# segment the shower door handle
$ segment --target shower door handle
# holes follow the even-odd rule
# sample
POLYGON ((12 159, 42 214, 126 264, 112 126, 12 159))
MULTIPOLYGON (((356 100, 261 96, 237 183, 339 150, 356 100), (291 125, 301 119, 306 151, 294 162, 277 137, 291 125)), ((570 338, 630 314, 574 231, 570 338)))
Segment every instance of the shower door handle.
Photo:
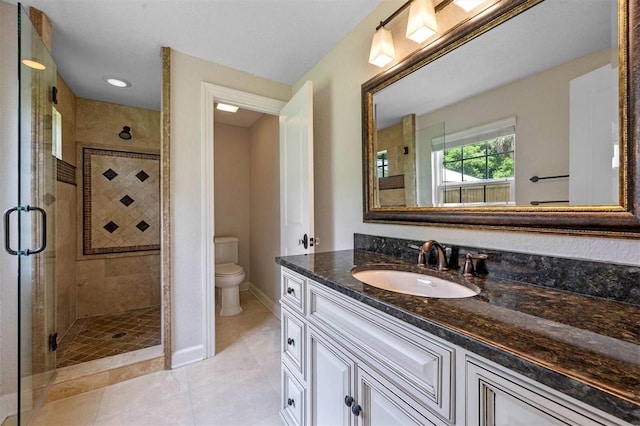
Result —
POLYGON ((11 246, 10 221, 10 217, 13 212, 18 211, 19 207, 14 207, 5 211, 3 217, 4 221, 5 245, 5 250, 11 255, 18 255, 18 251, 12 249, 11 246))
POLYGON ((45 210, 39 207, 23 206, 16 206, 5 211, 3 217, 4 221, 5 239, 5 250, 12 255, 28 255, 40 253, 45 250, 47 244, 47 240, 46 236, 47 232, 47 216, 45 210), (28 212, 35 211, 41 214, 41 231, 42 237, 40 246, 34 250, 28 249, 25 251, 11 249, 10 219, 10 215, 15 211, 19 212, 24 211, 28 212))
POLYGON ((27 249, 25 253, 27 256, 32 254, 36 254, 41 252, 45 250, 47 243, 47 216, 45 210, 39 207, 35 207, 27 206, 26 208, 26 212, 35 211, 41 214, 41 245, 37 248, 35 250, 27 249))

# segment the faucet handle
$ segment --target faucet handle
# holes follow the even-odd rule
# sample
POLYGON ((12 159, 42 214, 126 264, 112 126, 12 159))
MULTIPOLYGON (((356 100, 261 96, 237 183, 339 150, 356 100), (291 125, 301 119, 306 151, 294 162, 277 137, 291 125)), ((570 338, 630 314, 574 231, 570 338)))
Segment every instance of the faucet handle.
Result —
POLYGON ((487 274, 486 265, 484 262, 489 257, 487 254, 477 253, 479 254, 468 253, 464 256, 466 257, 465 262, 463 268, 463 276, 476 276, 478 273, 483 274, 487 274), (473 264, 475 260, 475 265, 473 264))
POLYGON ((419 251, 417 262, 418 265, 422 265, 425 264, 425 253, 422 247, 418 246, 414 244, 409 244, 408 247, 419 251))
POLYGON ((475 276, 475 271, 472 260, 472 255, 468 252, 465 257, 465 262, 463 268, 463 276, 467 276, 467 277, 471 276, 475 276))

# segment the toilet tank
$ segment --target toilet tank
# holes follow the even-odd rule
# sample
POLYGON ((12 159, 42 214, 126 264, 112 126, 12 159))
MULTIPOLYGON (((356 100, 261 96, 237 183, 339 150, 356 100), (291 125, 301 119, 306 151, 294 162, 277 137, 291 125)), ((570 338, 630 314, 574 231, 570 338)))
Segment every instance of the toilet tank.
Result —
POLYGON ((238 245, 239 239, 235 237, 215 237, 214 241, 215 243, 215 264, 232 263, 238 263, 238 245))

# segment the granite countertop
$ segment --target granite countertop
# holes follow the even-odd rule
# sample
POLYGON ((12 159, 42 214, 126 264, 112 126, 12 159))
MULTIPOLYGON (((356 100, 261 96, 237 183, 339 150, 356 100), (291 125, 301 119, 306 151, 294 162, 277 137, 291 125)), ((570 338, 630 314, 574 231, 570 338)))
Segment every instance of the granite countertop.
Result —
POLYGON ((396 258, 361 250, 340 251, 277 258, 276 262, 317 282, 393 316, 608 413, 635 424, 640 424, 640 307, 629 304, 531 285, 495 279, 477 277, 465 278, 457 271, 440 272, 434 269, 421 267, 396 258), (400 294, 372 287, 351 277, 351 269, 373 264, 384 264, 386 268, 427 273, 481 289, 477 296, 459 299, 439 299, 400 294))

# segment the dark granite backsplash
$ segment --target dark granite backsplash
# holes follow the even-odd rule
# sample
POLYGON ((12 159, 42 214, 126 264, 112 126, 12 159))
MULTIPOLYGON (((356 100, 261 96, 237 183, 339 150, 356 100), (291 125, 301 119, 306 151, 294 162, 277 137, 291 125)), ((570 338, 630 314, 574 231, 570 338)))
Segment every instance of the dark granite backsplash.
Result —
MULTIPOLYGON (((463 265, 465 253, 484 253, 490 255, 486 263, 488 274, 492 278, 547 287, 636 305, 640 305, 640 267, 531 254, 507 252, 484 248, 452 245, 442 242, 446 247, 450 247, 453 254, 453 262, 449 260, 450 266, 463 265)), ((414 263, 417 259, 417 250, 408 247, 409 244, 420 245, 425 241, 410 240, 361 234, 355 233, 354 238, 354 248, 395 257, 414 263)), ((436 263, 433 252, 429 263, 436 263)))

